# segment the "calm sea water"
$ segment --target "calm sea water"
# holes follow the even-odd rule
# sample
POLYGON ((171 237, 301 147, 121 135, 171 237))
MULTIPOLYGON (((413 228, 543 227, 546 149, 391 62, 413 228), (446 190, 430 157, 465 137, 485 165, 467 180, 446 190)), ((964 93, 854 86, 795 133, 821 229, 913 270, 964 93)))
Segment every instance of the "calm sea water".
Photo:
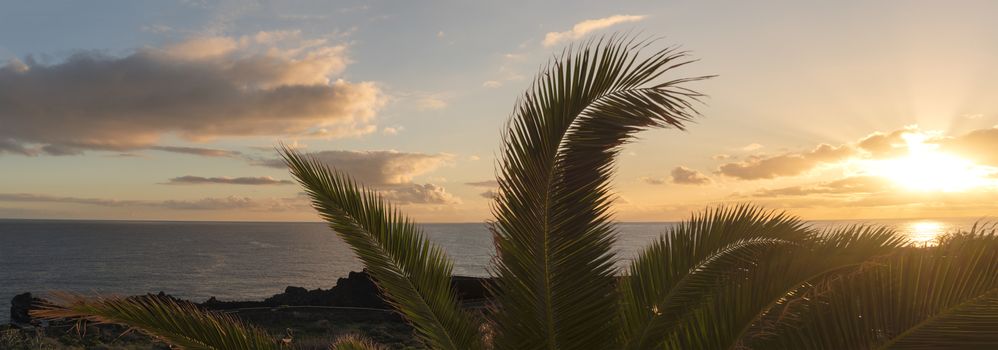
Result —
MULTIPOLYGON (((285 286, 291 285, 312 288, 331 288, 338 278, 362 267, 348 247, 322 223, 272 223, 21 220, 0 220, 0 323, 8 321, 7 305, 12 296, 27 291, 43 294, 48 291, 98 292, 128 295, 162 291, 183 298, 203 300, 213 296, 226 300, 258 300, 283 291, 285 286)), ((494 250, 484 224, 430 224, 423 227, 431 239, 443 247, 455 262, 455 274, 483 277, 494 250)), ((971 227, 974 219, 962 220, 900 220, 867 222, 893 226, 919 240, 930 239, 939 233, 971 227)), ((644 245, 662 233, 671 223, 621 223, 619 227, 621 238, 618 247, 623 258, 630 258, 644 245)), ((813 223, 823 226, 855 222, 825 222, 813 223)))

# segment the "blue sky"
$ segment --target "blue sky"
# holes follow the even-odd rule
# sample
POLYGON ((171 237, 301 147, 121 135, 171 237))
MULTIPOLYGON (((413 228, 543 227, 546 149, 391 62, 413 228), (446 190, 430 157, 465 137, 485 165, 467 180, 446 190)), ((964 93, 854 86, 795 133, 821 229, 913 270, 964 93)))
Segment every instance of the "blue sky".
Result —
POLYGON ((693 87, 709 95, 700 120, 685 132, 658 130, 644 133, 622 155, 616 186, 621 196, 618 217, 625 220, 674 220, 708 204, 750 201, 792 210, 809 218, 850 218, 978 216, 996 212, 998 159, 990 155, 998 146, 998 68, 998 25, 994 25, 995 2, 841 2, 818 4, 795 2, 738 3, 706 1, 571 2, 193 1, 8 2, 0 17, 0 97, 0 157, 0 217, 207 220, 315 220, 285 171, 273 164, 272 146, 281 141, 296 144, 361 175, 423 221, 478 221, 488 217, 488 194, 502 126, 516 99, 542 65, 572 41, 623 30, 661 38, 658 46, 680 45, 701 61, 675 73, 681 75, 720 75, 693 87), (282 87, 299 88, 300 110, 268 98, 282 87), (974 186, 933 186, 945 182, 970 183, 974 186), (921 171, 914 163, 948 172, 921 171), (306 90, 329 96, 311 100, 306 90))

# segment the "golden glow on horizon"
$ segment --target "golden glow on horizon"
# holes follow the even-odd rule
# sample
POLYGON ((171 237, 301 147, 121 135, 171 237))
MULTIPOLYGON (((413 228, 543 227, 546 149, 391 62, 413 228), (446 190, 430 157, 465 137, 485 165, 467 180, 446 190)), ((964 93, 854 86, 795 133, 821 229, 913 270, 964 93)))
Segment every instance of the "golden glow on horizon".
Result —
POLYGON ((944 227, 942 223, 935 221, 920 221, 909 224, 909 238, 914 244, 921 245, 930 244, 943 234, 944 227))
POLYGON ((976 164, 973 162, 955 155, 939 151, 938 145, 926 142, 931 136, 923 133, 908 133, 903 136, 907 144, 908 155, 899 158, 871 161, 867 167, 872 174, 888 179, 903 188, 911 191, 928 192, 958 192, 995 185, 996 181, 988 178, 994 169, 976 164))

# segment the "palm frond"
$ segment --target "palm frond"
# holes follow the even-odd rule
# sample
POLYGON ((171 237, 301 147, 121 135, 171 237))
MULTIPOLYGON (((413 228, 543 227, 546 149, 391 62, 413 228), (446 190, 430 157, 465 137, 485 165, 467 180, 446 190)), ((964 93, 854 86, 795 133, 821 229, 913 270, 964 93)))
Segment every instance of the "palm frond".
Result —
POLYGON ((79 319, 99 323, 122 324, 184 349, 247 350, 279 349, 278 343, 264 331, 258 328, 249 326, 226 314, 206 311, 193 304, 153 295, 130 297, 101 297, 87 298, 79 295, 64 293, 53 293, 48 304, 42 305, 40 309, 32 310, 32 316, 44 319, 79 319))
POLYGON ((668 126, 680 128, 696 114, 690 102, 701 95, 681 87, 683 83, 702 78, 680 79, 654 84, 663 74, 688 62, 685 53, 672 48, 656 51, 646 56, 641 52, 650 42, 614 36, 567 50, 537 77, 532 87, 518 103, 505 136, 499 171, 499 194, 493 207, 495 219, 491 226, 497 251, 494 316, 496 333, 495 346, 499 349, 563 348, 568 349, 602 349, 618 347, 618 303, 612 246, 616 239, 609 209, 613 201, 609 184, 616 154, 633 133, 647 128, 668 126))
POLYGON ((807 304, 807 299, 800 297, 819 289, 827 282, 862 269, 869 264, 870 259, 887 255, 907 242, 892 230, 881 227, 853 226, 816 234, 792 247, 768 250, 752 264, 745 265, 743 271, 734 278, 726 279, 711 295, 707 302, 699 305, 671 329, 666 339, 666 347, 674 349, 716 349, 751 348, 751 340, 771 333, 779 325, 793 322, 801 306, 807 304))
POLYGON ((384 350, 385 348, 376 344, 370 340, 356 335, 345 335, 336 339, 330 347, 330 350, 384 350))
POLYGON ((631 263, 629 275, 621 285, 624 348, 637 349, 658 348, 674 325, 698 305, 706 300, 725 280, 735 277, 760 261, 770 249, 791 248, 810 237, 801 220, 782 213, 767 211, 746 204, 733 207, 721 207, 694 215, 691 219, 672 228, 657 241, 647 248, 631 263))
POLYGON ((759 348, 810 349, 979 349, 991 348, 998 344, 998 267, 998 236, 993 232, 975 231, 943 239, 937 247, 910 248, 881 260, 877 264, 829 284, 823 294, 809 296, 815 301, 801 311, 800 321, 782 326, 767 337, 758 340, 754 345, 759 348))
POLYGON ((335 232, 349 245, 362 261, 380 288, 384 290, 390 301, 413 325, 421 339, 431 348, 460 350, 481 348, 481 341, 477 334, 478 322, 460 307, 451 286, 452 262, 440 248, 429 241, 415 224, 376 193, 358 185, 347 175, 332 170, 315 159, 305 156, 285 147, 281 152, 292 174, 305 189, 314 207, 335 232))

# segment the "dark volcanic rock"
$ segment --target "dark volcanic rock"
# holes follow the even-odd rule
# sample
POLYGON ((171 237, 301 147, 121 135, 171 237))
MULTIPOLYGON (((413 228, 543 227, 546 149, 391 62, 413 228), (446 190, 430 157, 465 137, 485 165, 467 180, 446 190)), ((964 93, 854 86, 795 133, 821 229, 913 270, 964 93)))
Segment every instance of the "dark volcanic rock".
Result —
POLYGON ((320 289, 310 290, 299 287, 288 286, 284 293, 275 295, 263 301, 270 306, 279 306, 283 305, 294 306, 328 306, 351 307, 386 308, 390 307, 384 300, 383 295, 366 272, 350 272, 347 278, 339 278, 335 287, 327 290, 320 289))
MULTIPOLYGON (((283 306, 318 306, 357 307, 387 309, 392 308, 385 300, 384 295, 367 272, 350 272, 346 278, 339 278, 334 288, 309 290, 301 287, 288 286, 283 293, 274 295, 262 301, 221 301, 213 297, 198 305, 210 310, 230 310, 254 308, 267 308, 283 306)), ((491 297, 486 285, 489 279, 463 276, 453 276, 452 285, 458 298, 464 301, 475 301, 487 299, 491 297)), ((32 320, 28 312, 32 305, 40 303, 41 299, 33 298, 29 292, 14 297, 11 301, 11 323, 29 324, 32 320)), ((147 295, 180 300, 163 292, 147 295)))
POLYGON ((456 292, 457 297, 462 300, 473 300, 488 299, 493 297, 487 287, 489 279, 483 278, 463 276, 452 276, 452 285, 456 292))
POLYGON ((20 324, 30 324, 32 320, 31 316, 28 314, 33 305, 42 301, 40 299, 32 297, 31 293, 25 293, 14 296, 11 300, 10 317, 11 323, 20 324))
MULTIPOLYGON (((365 270, 364 272, 350 272, 347 278, 339 278, 335 287, 327 290, 320 289, 310 290, 299 287, 288 286, 284 293, 275 295, 265 300, 261 306, 327 306, 381 308, 391 308, 385 300, 385 296, 365 270)), ((489 298, 490 294, 486 286, 487 279, 474 277, 454 276, 452 281, 457 297, 463 300, 476 300, 489 298)))

